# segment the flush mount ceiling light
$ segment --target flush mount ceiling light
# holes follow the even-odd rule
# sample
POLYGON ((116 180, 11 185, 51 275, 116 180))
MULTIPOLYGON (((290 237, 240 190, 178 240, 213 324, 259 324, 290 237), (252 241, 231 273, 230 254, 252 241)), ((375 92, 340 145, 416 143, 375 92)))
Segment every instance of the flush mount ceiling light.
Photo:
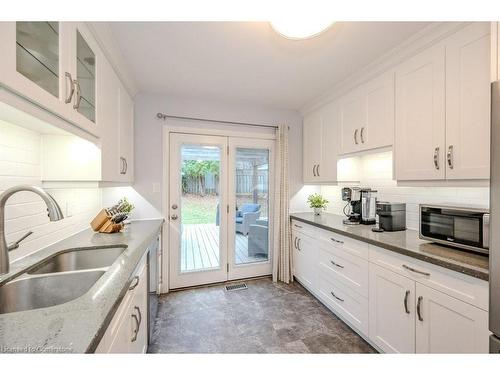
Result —
POLYGON ((334 22, 329 18, 314 17, 310 19, 296 19, 290 18, 272 21, 270 23, 271 27, 278 33, 286 38, 297 40, 306 39, 314 37, 326 31, 334 22))

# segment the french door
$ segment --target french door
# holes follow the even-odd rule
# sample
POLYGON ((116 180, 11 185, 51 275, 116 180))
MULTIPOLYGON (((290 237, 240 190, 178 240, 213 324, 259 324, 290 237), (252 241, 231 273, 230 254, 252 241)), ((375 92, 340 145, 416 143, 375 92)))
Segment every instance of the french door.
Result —
POLYGON ((170 287, 172 289, 212 283, 271 274, 272 268, 272 223, 274 164, 274 141, 262 139, 175 133, 170 133, 169 146, 169 227, 170 287))

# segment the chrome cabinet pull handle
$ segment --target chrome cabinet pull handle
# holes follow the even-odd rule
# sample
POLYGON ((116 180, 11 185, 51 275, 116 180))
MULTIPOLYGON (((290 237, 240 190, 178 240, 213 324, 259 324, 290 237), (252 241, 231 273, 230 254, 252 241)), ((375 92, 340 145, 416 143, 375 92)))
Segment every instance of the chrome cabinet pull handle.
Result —
POLYGON ((439 152, 440 148, 438 147, 436 147, 434 151, 434 156, 433 158, 435 169, 438 170, 440 169, 439 164, 439 152))
POLYGON ((334 262, 335 261, 330 261, 332 265, 333 265, 339 268, 343 268, 345 267, 341 265, 334 262))
POLYGON ((420 274, 426 276, 431 276, 431 274, 427 272, 417 270, 417 269, 410 267, 404 264, 403 263, 402 267, 412 272, 420 274))
POLYGON ((120 173, 121 174, 125 174, 125 159, 122 157, 120 157, 121 166, 120 173))
POLYGON ((76 100, 73 106, 74 109, 77 110, 79 109, 81 100, 81 88, 78 80, 73 80, 73 81, 76 86, 76 100))
POLYGON ((313 165, 312 169, 313 175, 313 177, 316 177, 315 169, 316 165, 313 165))
POLYGON ((342 299, 334 294, 335 293, 331 291, 331 295, 335 298, 341 302, 344 302, 344 299, 342 299))
POLYGON ((294 240, 294 248, 297 249, 297 237, 295 237, 294 240))
POLYGON ((126 158, 124 158, 125 167, 124 172, 124 174, 126 174, 128 170, 128 163, 126 158))
POLYGON ((136 315, 135 314, 131 314, 131 317, 134 319, 136 326, 135 330, 134 328, 133 337, 131 338, 131 342, 135 342, 137 339, 139 331, 140 323, 136 315))
POLYGON ((134 306, 134 308, 137 312, 139 317, 139 326, 142 322, 142 314, 140 308, 138 306, 134 306))
POLYGON ((407 314, 411 314, 410 313, 408 306, 408 298, 410 294, 410 290, 406 290, 404 301, 404 305, 405 311, 407 314))
POLYGON ((448 148, 447 156, 447 160, 449 168, 452 169, 454 168, 453 161, 453 145, 450 145, 448 148))
POLYGON ((69 81, 70 85, 70 89, 69 96, 68 95, 65 99, 65 103, 67 104, 71 103, 72 99, 75 89, 75 85, 70 72, 65 72, 65 77, 70 80, 69 81))
POLYGON ((417 314, 419 321, 423 321, 423 318, 421 314, 421 306, 423 298, 424 297, 420 296, 418 297, 417 308, 417 314))
POLYGON ((364 144, 365 143, 364 138, 364 131, 365 127, 362 127, 360 132, 360 136, 361 142, 364 144))
POLYGON ((320 164, 317 164, 316 173, 317 171, 317 177, 320 177, 320 164))
POLYGON ((295 227, 300 228, 302 229, 303 227, 299 225, 295 224, 294 225, 295 227))
POLYGON ((357 137, 358 133, 358 129, 355 129, 354 134, 354 141, 356 145, 358 145, 358 141, 357 137))
POLYGON ((135 276, 132 281, 131 285, 129 286, 129 290, 132 290, 136 288, 139 283, 139 276, 135 276))
POLYGON ((299 238, 298 238, 297 243, 297 248, 299 251, 303 251, 302 250, 300 247, 300 243, 301 239, 299 238))
POLYGON ((330 238, 331 240, 337 243, 344 244, 344 241, 333 239, 335 238, 330 238))

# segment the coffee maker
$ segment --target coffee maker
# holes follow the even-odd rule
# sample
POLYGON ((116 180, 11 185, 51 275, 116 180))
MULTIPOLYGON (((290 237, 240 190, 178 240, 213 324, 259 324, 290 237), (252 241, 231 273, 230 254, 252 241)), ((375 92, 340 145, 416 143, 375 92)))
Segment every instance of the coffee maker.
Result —
POLYGON ((348 202, 344 209, 344 213, 348 218, 343 220, 343 224, 350 225, 363 224, 370 225, 376 223, 376 191, 369 188, 349 187, 344 187, 342 190, 342 200, 348 202))

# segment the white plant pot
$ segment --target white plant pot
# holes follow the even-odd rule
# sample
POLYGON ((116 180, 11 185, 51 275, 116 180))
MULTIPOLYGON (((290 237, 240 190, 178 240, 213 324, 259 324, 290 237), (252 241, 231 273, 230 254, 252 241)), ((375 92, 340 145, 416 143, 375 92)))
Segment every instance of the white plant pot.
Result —
POLYGON ((321 215, 322 209, 323 208, 314 208, 313 211, 314 209, 314 214, 317 215, 321 215))

